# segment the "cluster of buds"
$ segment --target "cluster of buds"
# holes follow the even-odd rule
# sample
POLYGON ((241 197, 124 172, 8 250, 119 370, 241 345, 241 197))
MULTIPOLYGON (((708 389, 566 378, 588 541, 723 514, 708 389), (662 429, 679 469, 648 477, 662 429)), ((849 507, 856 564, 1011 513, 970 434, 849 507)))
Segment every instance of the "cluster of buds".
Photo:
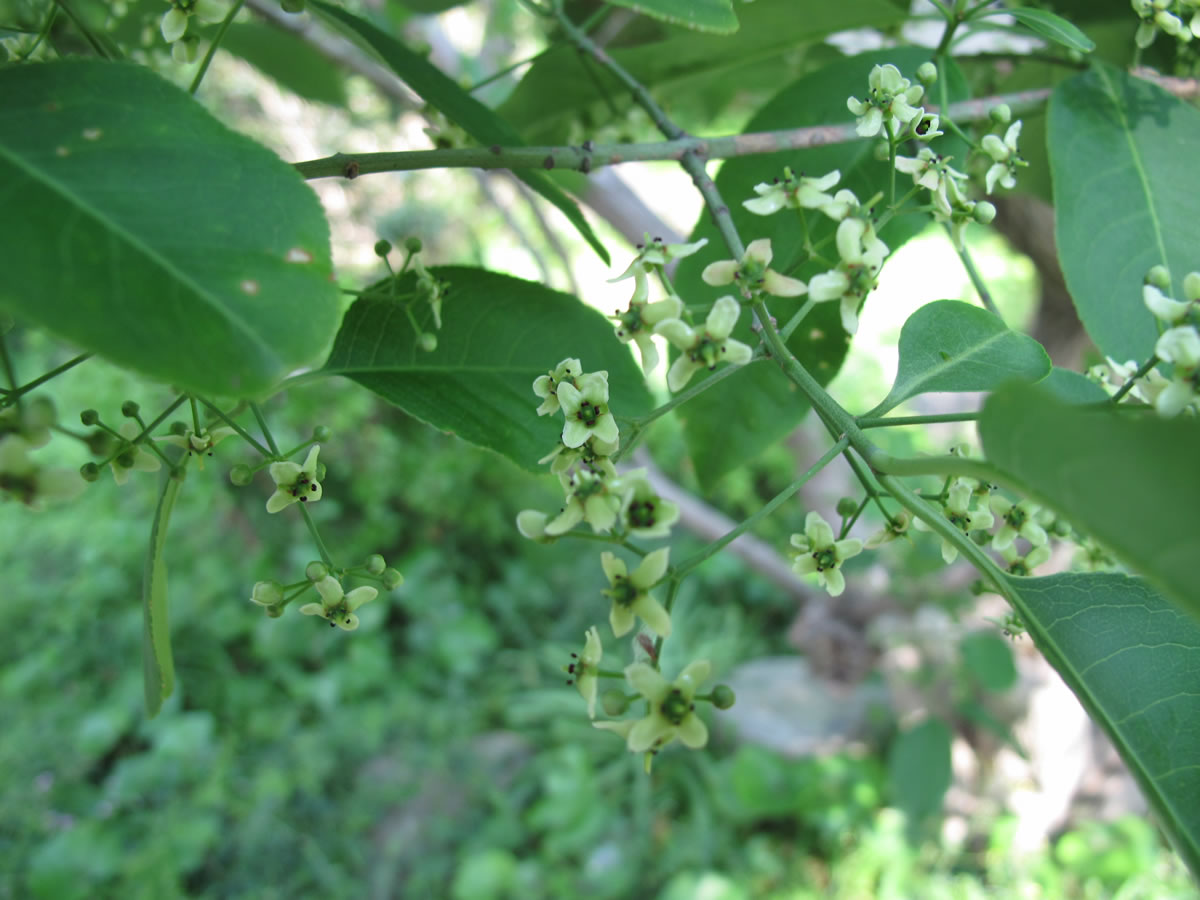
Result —
POLYGON ((1135 43, 1140 48, 1146 48, 1152 44, 1160 31, 1184 43, 1188 42, 1194 37, 1200 38, 1200 0, 1132 0, 1131 4, 1140 21, 1135 37, 1135 43), (1190 20, 1185 24, 1184 19, 1190 20))
POLYGON ((279 618, 288 604, 312 590, 318 594, 320 602, 309 602, 299 608, 303 615, 320 617, 328 622, 330 626, 349 631, 357 629, 360 623, 356 610, 377 597, 379 592, 375 587, 364 585, 345 592, 341 579, 351 574, 376 581, 389 591, 404 583, 400 571, 388 566, 382 555, 374 554, 363 565, 340 570, 336 577, 325 562, 313 561, 306 566, 304 579, 286 586, 274 581, 261 581, 254 584, 249 601, 263 608, 268 617, 279 618))
POLYGON ((160 28, 164 40, 171 44, 173 58, 179 63, 190 63, 195 61, 199 54, 199 39, 193 34, 188 34, 190 21, 193 17, 203 23, 212 24, 223 22, 228 13, 228 6, 220 0, 168 0, 170 7, 161 19, 160 28))

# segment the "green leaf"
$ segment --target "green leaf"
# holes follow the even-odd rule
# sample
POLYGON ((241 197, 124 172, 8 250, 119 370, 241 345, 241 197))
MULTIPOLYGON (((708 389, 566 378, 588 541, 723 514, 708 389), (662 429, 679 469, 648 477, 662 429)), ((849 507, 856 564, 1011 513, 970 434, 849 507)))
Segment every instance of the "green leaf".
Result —
POLYGON ((1039 649, 1113 741, 1178 852, 1194 874, 1200 876, 1200 680, 1200 624, 1177 609, 1142 580, 1112 573, 1059 574, 1043 578, 1008 578, 1008 583, 1024 622, 1039 649))
POLYGON ((609 4, 631 9, 648 16, 693 29, 728 34, 738 30, 738 17, 734 14, 731 0, 606 0, 609 4))
POLYGON ((1019 7, 1020 8, 999 8, 980 13, 977 18, 999 15, 1009 15, 1038 35, 1073 50, 1088 53, 1095 49, 1095 43, 1075 25, 1060 16, 1045 10, 1019 7))
POLYGON ((896 380, 887 397, 869 416, 879 416, 915 395, 931 392, 962 392, 991 390, 1013 377, 1037 382, 1051 372, 1051 362, 1043 347, 1031 337, 1008 329, 1000 318, 988 311, 960 301, 944 300, 930 303, 916 310, 903 325, 899 341, 899 360, 896 380))
MULTIPOLYGON (((882 28, 902 22, 906 15, 883 0, 846 0, 836 3, 809 4, 802 15, 795 14, 795 0, 760 0, 739 6, 740 29, 729 37, 695 32, 672 35, 666 39, 633 47, 612 47, 608 54, 671 109, 675 101, 693 97, 702 86, 713 81, 728 85, 740 85, 743 74, 834 32, 866 26, 882 28)), ((612 74, 564 46, 539 57, 498 111, 532 143, 564 144, 574 121, 603 124, 612 120, 616 108, 622 117, 629 106, 628 91, 612 74)))
POLYGON ((1098 384, 1080 373, 1054 366, 1049 376, 1039 382, 1039 386, 1045 389, 1062 402, 1077 405, 1092 405, 1104 403, 1110 399, 1108 393, 1098 384))
POLYGON ((1008 642, 993 630, 983 630, 967 635, 960 644, 960 651, 966 668, 982 687, 989 691, 1000 692, 1008 690, 1016 683, 1017 673, 1013 658, 1012 650, 1008 642))
POLYGON ((918 822, 941 808, 944 795, 951 782, 951 746, 952 734, 948 726, 940 719, 930 718, 898 736, 890 749, 888 761, 889 783, 894 804, 914 822, 918 822))
MULTIPOLYGON (((535 283, 480 269, 444 266, 431 271, 451 284, 444 302, 437 349, 429 353, 416 348, 417 335, 404 309, 404 300, 392 298, 388 281, 374 286, 350 307, 323 372, 346 375, 427 424, 499 453, 527 470, 540 471, 537 461, 556 447, 564 424, 561 415, 539 417, 531 382, 566 358, 579 358, 585 371, 609 371, 610 408, 618 419, 646 414, 652 402, 627 347, 616 340, 613 323, 572 297, 535 283)), ((427 304, 412 309, 419 325, 424 331, 433 331, 427 304)), ((396 297, 405 298, 413 291, 413 276, 405 275, 397 282, 396 297)))
MULTIPOLYGON (((732 468, 751 459, 792 430, 808 412, 808 402, 773 362, 752 363, 688 402, 681 410, 687 443, 701 483, 707 485, 732 468)), ((833 263, 803 262, 803 227, 795 211, 764 217, 747 212, 740 203, 755 196, 754 185, 780 175, 784 166, 816 177, 838 168, 843 176, 838 188, 849 188, 864 202, 887 186, 888 167, 874 158, 872 140, 727 160, 715 182, 744 241, 769 236, 774 254, 771 268, 806 279, 831 267, 833 263)), ((750 120, 745 130, 755 131, 854 121, 845 104, 848 95, 865 93, 869 72, 876 63, 893 62, 910 75, 930 54, 923 48, 896 48, 843 59, 785 87, 750 120)), ((844 359, 849 339, 841 327, 838 303, 818 303, 789 340, 788 347, 823 385, 833 379, 844 359)), ((692 303, 710 302, 731 290, 708 287, 699 277, 705 265, 730 256, 718 231, 705 212, 689 239, 708 238, 708 246, 681 261, 674 279, 678 293, 692 303)), ((909 214, 895 217, 880 234, 893 251, 927 224, 928 216, 909 214)), ((818 211, 806 211, 811 238, 836 260, 831 240, 837 224, 818 211)), ((768 299, 768 307, 781 328, 804 300, 768 299)), ((733 336, 753 346, 758 343, 748 313, 739 322, 733 336)), ((961 158, 966 154, 957 141, 933 141, 935 151, 961 158)), ((967 91, 956 68, 948 73, 950 97, 960 99, 967 91)))
POLYGON ((162 703, 172 694, 174 686, 174 670, 169 631, 167 599, 167 568, 164 556, 168 525, 182 482, 167 475, 152 523, 148 552, 143 577, 142 593, 144 621, 143 649, 142 653, 145 703, 148 716, 152 718, 160 711, 162 703))
MULTIPOLYGON (((415 53, 402 43, 365 20, 322 0, 310 0, 311 6, 340 23, 361 37, 410 88, 483 145, 522 146, 523 142, 515 129, 506 121, 473 97, 423 57, 415 53)), ((587 222, 578 206, 541 171, 514 171, 514 175, 559 209, 593 248, 606 264, 610 262, 609 255, 587 222)))
POLYGON ((288 373, 322 355, 336 327, 341 305, 332 280, 328 228, 319 201, 295 171, 262 146, 227 129, 184 92, 140 65, 71 60, 0 69, 0 181, 8 214, 0 218, 0 307, 120 364, 189 389, 230 396, 264 393, 288 373))
POLYGON ((263 22, 234 22, 226 31, 221 43, 222 48, 242 58, 287 89, 304 98, 335 106, 344 106, 346 102, 345 77, 341 70, 299 36, 263 22))
POLYGON ((1120 362, 1148 359, 1158 336, 1156 322, 1142 302, 1142 279, 1155 263, 1167 266, 1178 289, 1185 274, 1200 267, 1200 216, 1196 216, 1195 199, 1200 196, 1200 167, 1195 165, 1195 148, 1200 145, 1200 112, 1152 84, 1100 63, 1091 70, 1056 86, 1049 106, 1048 143, 1054 183, 1057 247, 1068 287, 1090 337, 1104 354, 1120 362))
POLYGON ((1197 450, 1200 446, 1200 422, 1192 416, 1166 420, 1145 409, 1091 408, 1065 404, 1035 386, 1014 384, 997 391, 987 400, 978 426, 986 456, 1013 486, 1053 508, 1083 533, 1095 538, 1122 561, 1154 582, 1168 597, 1200 618, 1200 594, 1196 586, 1197 537, 1200 533, 1200 480, 1196 473, 1197 450))

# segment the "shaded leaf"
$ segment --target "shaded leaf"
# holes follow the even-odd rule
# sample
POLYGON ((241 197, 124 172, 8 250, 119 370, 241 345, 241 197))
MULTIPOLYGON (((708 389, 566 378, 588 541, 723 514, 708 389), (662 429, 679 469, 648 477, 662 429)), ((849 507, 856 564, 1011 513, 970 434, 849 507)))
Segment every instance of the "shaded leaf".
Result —
POLYGON ((931 392, 962 392, 991 390, 1013 377, 1035 382, 1051 372, 1051 362, 1043 347, 1031 337, 1008 329, 1000 318, 988 311, 960 301, 944 300, 931 303, 917 309, 904 324, 899 341, 899 360, 896 380, 887 398, 868 415, 879 416, 915 395, 931 392))
POLYGON ((1039 386, 1045 389, 1062 402, 1079 405, 1106 403, 1109 399, 1109 395, 1101 386, 1080 373, 1058 367, 1054 367, 1046 378, 1039 382, 1039 386))
MULTIPOLYGON (((515 129, 506 121, 476 99, 424 58, 390 35, 368 22, 336 6, 321 0, 310 0, 312 6, 359 35, 410 88, 483 145, 521 146, 523 142, 515 129)), ((607 264, 610 260, 607 252, 588 224, 577 204, 540 171, 514 171, 514 175, 558 208, 607 264)))
POLYGON ((221 48, 240 57, 285 88, 303 98, 336 106, 342 106, 346 103, 345 78, 340 69, 299 36, 263 22, 235 22, 228 27, 221 42, 221 48))
MULTIPOLYGON (((389 282, 378 283, 350 307, 323 372, 348 376, 427 424, 504 455, 523 468, 539 472, 538 460, 555 448, 563 428, 562 414, 540 417, 535 413, 540 401, 532 390, 532 381, 568 357, 579 358, 586 372, 609 371, 610 407, 616 417, 641 415, 650 410, 651 400, 627 347, 616 339, 612 322, 573 297, 534 283, 485 270, 462 267, 438 267, 431 271, 451 284, 443 305, 437 350, 427 353, 417 348, 417 337, 401 299, 393 298, 389 282)), ((428 305, 421 303, 412 310, 422 330, 433 331, 428 305)), ((397 281, 395 297, 406 298, 415 283, 410 274, 397 281)))
POLYGON ((1154 85, 1102 63, 1056 86, 1050 103, 1048 141, 1054 186, 1057 248, 1066 281, 1083 324, 1103 354, 1119 361, 1148 359, 1158 335, 1155 321, 1142 302, 1142 279, 1154 264, 1167 266, 1178 289, 1185 274, 1200 267, 1200 217, 1195 214, 1195 198, 1200 196, 1200 168, 1195 165, 1195 147, 1200 146, 1200 112, 1154 85))
POLYGON ((945 793, 951 782, 951 746, 952 734, 945 722, 936 718, 930 718, 898 736, 889 751, 888 764, 889 782, 893 803, 915 823, 940 810, 945 793))
POLYGON ((978 17, 982 18, 992 15, 1009 15, 1038 35, 1073 50, 1088 53, 1095 49, 1095 43, 1075 25, 1060 16, 1046 10, 1033 8, 1006 8, 982 12, 978 17))
POLYGON ((174 671, 168 620, 167 568, 164 556, 169 519, 179 493, 182 481, 166 476, 152 524, 148 552, 143 574, 142 597, 144 628, 142 653, 145 703, 148 716, 153 718, 174 689, 174 671))
POLYGON ((738 19, 734 13, 731 0, 607 0, 611 5, 625 7, 651 17, 697 30, 721 33, 732 33, 738 29, 738 19))
POLYGON ((983 630, 967 635, 960 644, 960 651, 966 668, 982 687, 990 691, 1001 692, 1009 689, 1016 683, 1017 673, 1011 648, 1008 642, 993 630, 983 630))
POLYGON ((1111 406, 1099 409, 1064 404, 1036 386, 1014 384, 997 391, 987 400, 978 426, 986 457, 1004 472, 1011 485, 1037 498, 1157 585, 1166 596, 1200 617, 1200 601, 1196 573, 1197 537, 1200 533, 1200 479, 1196 474, 1197 451, 1200 447, 1200 421, 1188 416, 1166 421, 1147 409, 1131 410, 1111 406))
POLYGON ((0 175, 6 208, 22 212, 0 218, 0 306, 79 345, 143 373, 191 389, 222 395, 251 395, 267 391, 289 372, 322 354, 336 327, 341 305, 332 279, 328 227, 318 200, 293 169, 263 147, 225 127, 184 92, 142 66, 73 60, 0 69, 0 175))

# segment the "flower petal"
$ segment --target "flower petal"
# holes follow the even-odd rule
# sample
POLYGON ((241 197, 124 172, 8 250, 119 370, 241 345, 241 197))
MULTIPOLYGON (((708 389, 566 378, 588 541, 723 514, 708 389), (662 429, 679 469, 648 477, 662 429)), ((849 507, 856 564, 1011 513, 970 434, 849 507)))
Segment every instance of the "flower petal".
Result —
POLYGON ((609 620, 614 636, 619 638, 629 632, 636 623, 636 616, 630 608, 615 602, 611 606, 609 620))
POLYGON ((737 301, 729 294, 720 298, 715 302, 706 319, 705 329, 709 336, 720 341, 727 338, 732 331, 740 315, 741 308, 737 301))
POLYGON ((642 589, 647 589, 660 581, 668 568, 670 547, 663 547, 648 554, 642 561, 633 573, 630 579, 635 586, 642 589))
POLYGON ((701 273, 702 280, 707 284, 714 286, 719 286, 731 283, 738 269, 738 264, 731 260, 724 260, 709 264, 701 273))
POLYGON ((659 672, 646 663, 636 662, 625 668, 625 676, 630 687, 653 704, 661 702, 671 690, 671 686, 659 672))
POLYGON ((678 728, 677 734, 682 743, 690 749, 698 749, 703 747, 707 744, 708 736, 708 731, 705 723, 693 712, 685 718, 678 728))
POLYGON ((671 623, 670 616, 662 605, 649 594, 642 594, 635 602, 632 607, 632 611, 641 618, 648 628, 661 638, 669 638, 671 631, 671 623))
POLYGON ((627 743, 628 749, 633 752, 641 752, 649 750, 657 746, 665 745, 675 735, 677 728, 660 715, 651 715, 636 722, 629 732, 627 743))

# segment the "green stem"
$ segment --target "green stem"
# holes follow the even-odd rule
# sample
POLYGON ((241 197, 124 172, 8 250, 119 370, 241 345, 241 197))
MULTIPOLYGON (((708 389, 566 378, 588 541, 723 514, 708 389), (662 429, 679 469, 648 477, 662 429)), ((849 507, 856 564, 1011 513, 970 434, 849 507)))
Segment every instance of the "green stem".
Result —
POLYGON ((803 321, 808 314, 815 306, 815 303, 810 296, 780 331, 780 335, 783 341, 786 342, 803 321))
POLYGON ((251 403, 250 405, 252 412, 256 419, 267 443, 270 448, 270 453, 266 455, 272 455, 277 458, 280 456, 279 449, 272 435, 260 408, 257 403, 251 403))
POLYGON ((300 503, 295 505, 299 507, 301 514, 317 548, 323 562, 332 570, 335 568, 334 562, 321 537, 315 523, 312 519, 306 504, 300 503))
POLYGON ((857 419, 858 426, 862 429, 910 425, 921 425, 970 421, 975 421, 980 417, 980 412, 966 412, 945 414, 890 417, 862 417, 857 419))
POLYGON ((39 30, 33 43, 27 48, 23 48, 17 57, 20 62, 29 59, 48 35, 57 16, 57 10, 52 6, 48 11, 45 21, 39 30))
POLYGON ((228 426, 232 428, 240 437, 254 448, 263 456, 269 459, 274 455, 269 449, 265 447, 223 411, 204 397, 197 398, 215 415, 228 426))
POLYGON ((197 91, 218 48, 225 34, 233 20, 244 4, 245 0, 235 0, 227 15, 220 25, 209 47, 189 88, 189 93, 194 95, 197 91))
POLYGON ((83 20, 65 0, 54 0, 57 5, 73 23, 87 42, 100 57, 107 60, 120 57, 113 53, 114 47, 108 46, 95 35, 83 20))
MULTIPOLYGON (((969 277, 985 308, 999 318, 1002 318, 999 311, 994 302, 987 287, 975 266, 969 252, 965 245, 960 248, 956 247, 957 252, 969 277)), ((953 240, 953 229, 949 222, 944 222, 943 227, 947 234, 953 240)))
POLYGON ((75 357, 63 364, 47 372, 30 382, 9 392, 3 405, 9 405, 12 400, 33 390, 52 379, 90 358, 92 354, 86 353, 75 357))
POLYGON ((14 366, 7 347, 7 341, 0 337, 0 365, 2 365, 6 379, 10 389, 7 393, 5 405, 10 405, 9 397, 14 397, 19 407, 20 394, 16 394, 17 388, 17 380, 14 366))
POLYGON ((1157 355, 1152 354, 1110 399, 1111 404, 1116 404, 1131 391, 1137 380, 1147 375, 1151 369, 1155 367, 1159 361, 1157 355))

